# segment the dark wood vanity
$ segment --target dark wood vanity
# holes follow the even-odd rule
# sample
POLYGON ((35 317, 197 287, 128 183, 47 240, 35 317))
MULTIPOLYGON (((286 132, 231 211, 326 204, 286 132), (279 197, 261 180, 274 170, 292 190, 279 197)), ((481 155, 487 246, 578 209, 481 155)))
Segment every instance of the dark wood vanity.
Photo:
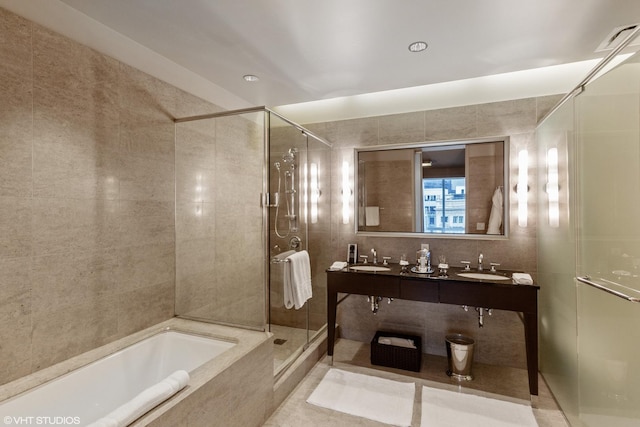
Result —
POLYGON ((327 270, 328 355, 332 357, 334 349, 336 316, 338 301, 338 293, 368 295, 434 303, 453 304, 521 312, 523 316, 526 347, 526 355, 530 395, 538 396, 538 336, 537 313, 537 296, 539 285, 516 285, 510 280, 498 281, 473 279, 457 276, 463 269, 450 269, 447 277, 440 277, 436 274, 431 275, 402 272, 399 265, 389 265, 390 271, 372 272, 355 271, 348 269, 336 271, 327 270))

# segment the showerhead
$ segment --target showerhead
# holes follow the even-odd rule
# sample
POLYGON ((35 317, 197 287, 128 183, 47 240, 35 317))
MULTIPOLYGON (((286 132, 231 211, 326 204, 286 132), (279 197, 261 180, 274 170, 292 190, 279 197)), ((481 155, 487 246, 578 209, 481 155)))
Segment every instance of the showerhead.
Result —
POLYGON ((293 163, 295 159, 295 149, 291 148, 284 154, 283 155, 283 161, 286 163, 293 163))

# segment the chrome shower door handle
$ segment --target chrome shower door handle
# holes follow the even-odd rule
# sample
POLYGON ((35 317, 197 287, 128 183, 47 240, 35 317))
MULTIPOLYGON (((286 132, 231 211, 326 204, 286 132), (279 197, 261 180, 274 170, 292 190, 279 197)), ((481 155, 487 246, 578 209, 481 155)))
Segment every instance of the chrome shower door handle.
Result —
POLYGON ((273 198, 271 194, 272 193, 261 193, 261 206, 264 207, 271 208, 275 208, 279 207, 279 193, 277 192, 273 194, 273 198), (274 203, 271 203, 272 198, 274 203))

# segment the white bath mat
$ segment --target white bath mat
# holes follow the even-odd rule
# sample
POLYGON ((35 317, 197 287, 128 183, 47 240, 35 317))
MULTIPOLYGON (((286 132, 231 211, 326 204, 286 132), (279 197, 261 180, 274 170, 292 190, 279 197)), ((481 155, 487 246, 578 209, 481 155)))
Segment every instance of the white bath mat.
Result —
POLYGON ((457 426, 474 427, 539 427, 530 406, 524 405, 473 395, 445 390, 422 387, 422 404, 421 427, 452 427, 457 426))
POLYGON ((349 414, 366 418, 388 424, 400 426, 411 426, 415 391, 415 384, 389 380, 371 376, 349 372, 337 369, 330 369, 307 400, 308 403, 349 414))

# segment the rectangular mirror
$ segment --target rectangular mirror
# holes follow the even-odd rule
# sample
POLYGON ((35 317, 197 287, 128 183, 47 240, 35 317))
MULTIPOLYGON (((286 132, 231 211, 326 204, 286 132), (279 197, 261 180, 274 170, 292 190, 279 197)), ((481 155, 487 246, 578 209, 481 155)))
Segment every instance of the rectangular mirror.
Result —
POLYGON ((508 191, 503 191, 508 183, 508 136, 485 139, 430 142, 413 144, 380 146, 355 149, 356 179, 355 203, 356 233, 362 235, 416 237, 455 237, 495 239, 506 238, 508 230, 508 191))

